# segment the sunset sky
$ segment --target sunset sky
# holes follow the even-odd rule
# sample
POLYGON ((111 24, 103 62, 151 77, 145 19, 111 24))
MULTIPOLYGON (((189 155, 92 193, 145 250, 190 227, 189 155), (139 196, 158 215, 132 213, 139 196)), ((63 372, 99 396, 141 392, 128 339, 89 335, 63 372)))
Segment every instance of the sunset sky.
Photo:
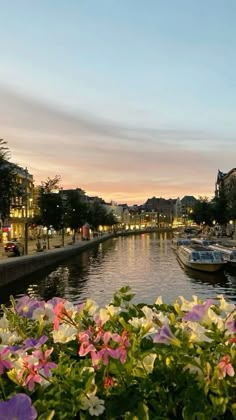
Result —
POLYGON ((236 0, 84 0, 13 0, 8 2, 0 0, 0 137, 5 139, 11 152, 11 160, 32 172, 37 185, 48 177, 61 176, 61 183, 64 188, 83 188, 88 195, 97 195, 108 201, 114 200, 119 203, 141 204, 151 197, 181 198, 185 195, 204 196, 212 198, 218 169, 227 172, 236 166, 236 0))

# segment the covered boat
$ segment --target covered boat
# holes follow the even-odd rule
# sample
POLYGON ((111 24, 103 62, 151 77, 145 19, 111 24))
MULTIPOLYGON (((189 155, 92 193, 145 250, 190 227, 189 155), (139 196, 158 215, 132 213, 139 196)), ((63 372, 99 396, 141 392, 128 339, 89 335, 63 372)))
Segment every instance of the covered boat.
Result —
POLYGON ((215 272, 220 270, 226 265, 226 261, 225 261, 221 252, 216 250, 213 250, 203 246, 195 244, 188 245, 182 245, 177 248, 176 252, 177 256, 181 262, 183 264, 187 267, 197 270, 208 272, 215 272))
POLYGON ((190 238, 180 237, 174 237, 172 240, 171 247, 175 252, 179 246, 184 245, 189 245, 191 244, 191 240, 190 238))
POLYGON ((234 267, 236 267, 236 247, 226 244, 211 244, 210 246, 209 244, 209 249, 215 250, 221 252, 225 261, 231 266, 234 267))

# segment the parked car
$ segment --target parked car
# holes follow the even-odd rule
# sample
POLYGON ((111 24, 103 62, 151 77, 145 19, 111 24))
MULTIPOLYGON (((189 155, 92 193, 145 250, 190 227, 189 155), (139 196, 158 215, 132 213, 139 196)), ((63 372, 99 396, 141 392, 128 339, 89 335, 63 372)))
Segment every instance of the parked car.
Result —
POLYGON ((22 243, 18 241, 9 241, 4 244, 4 249, 8 257, 19 256, 24 255, 24 247, 22 243))

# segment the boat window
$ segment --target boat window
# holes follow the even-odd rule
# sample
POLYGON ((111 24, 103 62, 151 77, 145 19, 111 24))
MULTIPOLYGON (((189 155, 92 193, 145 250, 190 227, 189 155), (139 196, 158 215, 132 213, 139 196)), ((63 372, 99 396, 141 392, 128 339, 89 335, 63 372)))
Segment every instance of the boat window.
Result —
POLYGON ((213 254, 209 252, 202 252, 201 255, 201 259, 204 260, 213 260, 214 258, 213 254))
POLYGON ((200 259, 200 256, 198 252, 192 252, 192 259, 195 261, 200 259))
POLYGON ((230 260, 235 260, 236 258, 236 251, 232 251, 231 255, 230 256, 230 260))
POLYGON ((223 257, 222 252, 218 251, 215 251, 214 253, 214 257, 216 261, 223 261, 224 260, 223 257))

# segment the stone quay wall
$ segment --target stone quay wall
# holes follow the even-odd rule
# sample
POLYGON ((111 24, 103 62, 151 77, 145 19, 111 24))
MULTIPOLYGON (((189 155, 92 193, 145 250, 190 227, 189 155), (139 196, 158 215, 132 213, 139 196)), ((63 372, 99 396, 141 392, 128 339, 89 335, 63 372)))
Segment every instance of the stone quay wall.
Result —
POLYGON ((87 249, 92 247, 113 237, 113 234, 109 234, 103 236, 86 241, 82 241, 77 244, 67 246, 63 248, 59 248, 53 249, 46 251, 40 252, 36 252, 32 255, 17 257, 11 257, 7 259, 0 261, 0 287, 13 282, 27 275, 54 264, 57 263, 74 255, 77 255, 87 249))

